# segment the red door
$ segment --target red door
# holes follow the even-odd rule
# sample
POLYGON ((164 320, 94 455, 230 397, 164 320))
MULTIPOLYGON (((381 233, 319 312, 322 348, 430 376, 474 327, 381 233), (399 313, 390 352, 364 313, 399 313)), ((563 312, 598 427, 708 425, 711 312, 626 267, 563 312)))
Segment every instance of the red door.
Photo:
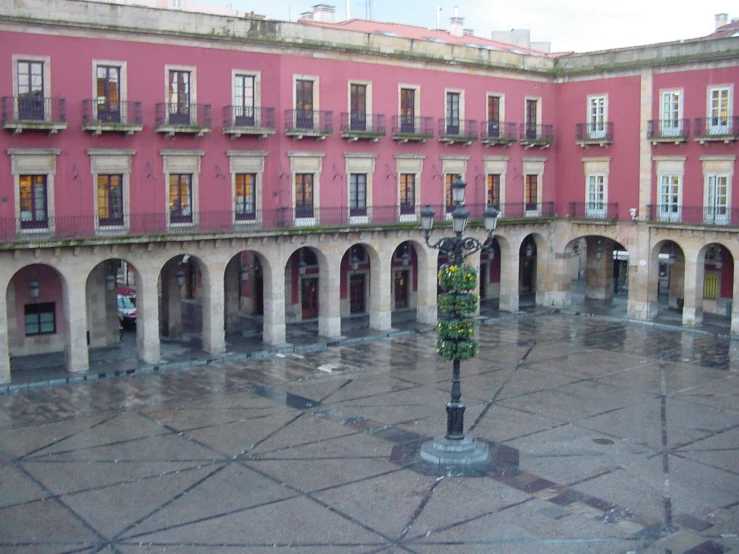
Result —
POLYGON ((312 319, 318 317, 318 279, 312 278, 305 279, 304 277, 301 283, 302 319, 312 319))

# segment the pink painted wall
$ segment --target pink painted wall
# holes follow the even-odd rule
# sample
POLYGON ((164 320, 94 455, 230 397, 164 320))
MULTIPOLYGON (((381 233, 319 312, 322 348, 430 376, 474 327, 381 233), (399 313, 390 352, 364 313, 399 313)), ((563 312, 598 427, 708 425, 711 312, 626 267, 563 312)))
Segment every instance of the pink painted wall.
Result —
POLYGON ((569 213, 569 202, 586 203, 586 181, 582 159, 590 157, 610 157, 607 203, 618 203, 619 219, 629 219, 629 208, 638 208, 639 182, 640 80, 639 76, 561 83, 557 90, 557 125, 556 132, 557 156, 563 162, 557 165, 557 196, 556 211, 559 216, 569 213), (588 96, 607 95, 608 113, 607 120, 614 123, 614 139, 612 144, 605 147, 591 146, 584 148, 576 144, 576 125, 588 122, 588 96))

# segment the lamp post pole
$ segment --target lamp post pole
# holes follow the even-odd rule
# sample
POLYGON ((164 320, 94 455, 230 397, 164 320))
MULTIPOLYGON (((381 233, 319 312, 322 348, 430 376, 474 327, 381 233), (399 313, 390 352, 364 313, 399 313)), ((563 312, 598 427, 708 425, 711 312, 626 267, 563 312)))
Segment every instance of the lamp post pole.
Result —
MULTIPOLYGON (((489 457, 488 445, 477 441, 464 435, 464 416, 465 406, 461 400, 461 361, 458 351, 453 360, 453 370, 450 402, 446 405, 447 415, 447 427, 446 434, 424 444, 421 449, 421 458, 436 465, 468 465, 487 461, 489 457)), ((428 206, 422 210, 421 216, 426 245, 445 254, 455 268, 460 269, 466 258, 481 251, 486 251, 493 247, 490 241, 497 224, 498 210, 491 206, 487 207, 483 214, 485 230, 489 233, 484 243, 473 237, 463 237, 469 213, 464 206, 466 184, 458 177, 452 185, 452 197, 455 204, 455 209, 452 214, 452 222, 455 235, 451 237, 444 237, 433 244, 429 241, 433 225, 435 212, 428 206)), ((461 320, 460 314, 455 311, 452 316, 458 324, 461 320)))

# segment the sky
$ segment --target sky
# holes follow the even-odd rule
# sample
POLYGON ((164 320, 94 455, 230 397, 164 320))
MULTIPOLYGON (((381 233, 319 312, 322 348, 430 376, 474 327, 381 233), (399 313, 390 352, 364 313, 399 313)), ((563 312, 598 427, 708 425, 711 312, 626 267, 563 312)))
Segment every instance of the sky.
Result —
MULTIPOLYGON (((357 18, 366 18, 367 2, 371 2, 372 19, 436 28, 436 6, 442 6, 441 18, 442 28, 448 28, 449 18, 453 16, 455 6, 459 7, 459 16, 464 18, 464 28, 472 28, 477 36, 489 37, 491 30, 508 30, 512 28, 530 29, 532 40, 552 41, 552 51, 590 51, 700 37, 714 32, 714 14, 727 12, 730 18, 739 16, 737 0, 617 0, 613 1, 581 0, 458 0, 454 1, 434 0, 351 0, 351 16, 357 18)), ((197 0, 201 2, 231 7, 237 10, 265 15, 270 19, 295 21, 300 13, 310 11, 314 4, 324 3, 336 6, 335 20, 340 21, 346 18, 346 0, 197 0)))

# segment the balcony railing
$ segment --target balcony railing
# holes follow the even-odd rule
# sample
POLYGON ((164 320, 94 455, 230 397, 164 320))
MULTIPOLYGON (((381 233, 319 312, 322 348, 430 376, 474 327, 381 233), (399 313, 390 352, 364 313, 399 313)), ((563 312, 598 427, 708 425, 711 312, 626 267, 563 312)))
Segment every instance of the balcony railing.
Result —
POLYGON ((739 226, 739 208, 731 208, 719 206, 685 206, 670 204, 657 204, 655 205, 648 205, 648 217, 650 221, 670 223, 697 224, 724 226, 739 226))
MULTIPOLYGON (((51 216, 41 221, 28 222, 19 218, 0 218, 0 241, 33 241, 53 239, 84 239, 129 236, 167 235, 232 232, 281 230, 292 227, 384 225, 413 222, 420 222, 421 205, 369 206, 365 208, 333 207, 316 208, 312 206, 289 207, 265 210, 254 210, 247 213, 235 211, 196 211, 184 213, 128 214, 111 220, 98 218, 92 215, 84 216, 51 216)), ((502 219, 554 216, 554 202, 537 203, 535 211, 523 203, 508 203, 496 206, 500 210, 502 219)), ((465 207, 470 211, 470 221, 482 220, 486 204, 472 204, 465 207)), ((445 205, 435 205, 437 217, 445 213, 445 205)))
POLYGON ((613 143, 613 122, 604 122, 602 123, 584 123, 576 124, 576 143, 582 146, 593 145, 605 145, 613 143))
POLYGON ((331 111, 319 110, 286 110, 285 115, 285 134, 297 138, 310 137, 321 138, 325 138, 333 133, 333 115, 331 111))
POLYGON ((576 203, 578 202, 570 202, 569 207, 568 214, 570 218, 601 219, 599 220, 617 220, 619 215, 618 210, 618 203, 592 202, 576 203))
POLYGON ((527 148, 535 146, 539 146, 545 148, 551 145, 554 140, 554 125, 549 124, 545 125, 534 125, 527 123, 520 125, 519 141, 523 146, 527 148))
POLYGON ((478 139, 478 124, 476 120, 445 119, 443 118, 439 120, 439 141, 447 143, 463 143, 468 144, 478 139))
POLYGON ((373 114, 358 112, 349 113, 345 112, 341 114, 341 136, 352 141, 363 139, 375 141, 386 135, 385 115, 381 114, 373 114))
POLYGON ((27 130, 42 130, 54 133, 67 128, 66 115, 66 102, 64 98, 48 98, 32 95, 24 95, 13 97, 2 97, 1 104, 3 128, 13 130, 17 133, 27 130))
POLYGON ((718 141, 729 142, 739 140, 739 116, 734 116, 730 117, 719 117, 695 118, 694 138, 701 143, 711 141, 718 141))
POLYGON ((160 103, 156 105, 156 131, 166 133, 170 136, 176 133, 194 134, 201 136, 212 129, 211 110, 211 104, 167 103, 160 103))
POLYGON ((662 119, 660 120, 650 120, 648 123, 647 138, 654 144, 662 142, 671 142, 678 143, 688 141, 690 130, 689 119, 662 119))
POLYGON ((481 131, 481 142, 489 146, 498 145, 510 145, 518 140, 518 124, 514 122, 502 122, 495 120, 489 120, 484 122, 481 131))
POLYGON ((433 138, 434 134, 433 123, 433 118, 429 117, 410 117, 402 116, 393 116, 392 121, 392 138, 402 142, 413 141, 424 142, 433 138))
POLYGON ((116 101, 92 99, 83 101, 83 129, 99 134, 104 131, 118 131, 130 133, 143 129, 141 102, 125 101, 116 101))
POLYGON ((275 108, 240 106, 225 106, 223 109, 223 132, 235 138, 245 135, 252 135, 264 137, 276 133, 275 112, 275 108))

